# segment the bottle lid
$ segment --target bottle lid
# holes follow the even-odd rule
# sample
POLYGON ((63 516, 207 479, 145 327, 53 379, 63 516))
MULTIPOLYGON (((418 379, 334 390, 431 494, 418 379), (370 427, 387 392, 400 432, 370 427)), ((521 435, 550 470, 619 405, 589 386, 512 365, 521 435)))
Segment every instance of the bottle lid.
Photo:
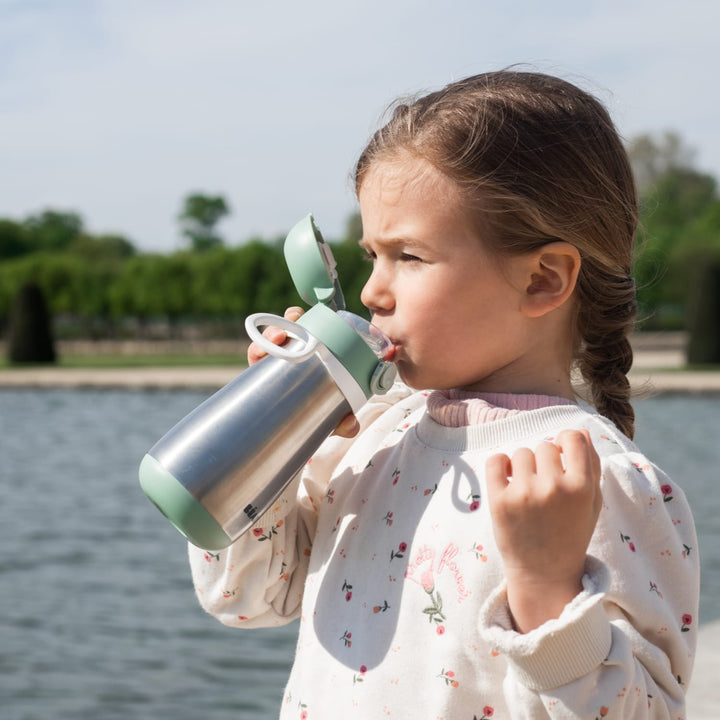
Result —
POLYGON ((330 248, 323 238, 321 233, 314 220, 312 214, 308 214, 290 230, 284 244, 284 251, 286 262, 294 284, 301 298, 311 306, 321 303, 336 311, 346 308, 336 269, 336 264, 330 248))

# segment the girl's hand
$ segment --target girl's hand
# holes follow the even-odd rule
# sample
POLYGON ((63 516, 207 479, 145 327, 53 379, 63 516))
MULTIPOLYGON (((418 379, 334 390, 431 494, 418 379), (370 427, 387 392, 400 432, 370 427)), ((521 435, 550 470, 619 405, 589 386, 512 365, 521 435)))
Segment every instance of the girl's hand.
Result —
POLYGON ((561 432, 554 443, 544 442, 533 452, 525 447, 516 451, 511 459, 506 455, 496 455, 488 459, 486 467, 488 499, 496 540, 504 562, 509 606, 518 632, 528 632, 548 620, 559 616, 566 604, 581 591, 586 553, 602 504, 600 485, 601 468, 599 459, 587 431, 567 430, 561 432))
MULTIPOLYGON (((262 335, 276 345, 281 346, 286 343, 288 339, 287 334, 284 330, 276 327, 268 327, 263 331, 262 335)), ((267 356, 267 352, 253 341, 248 348, 247 355, 248 365, 253 365, 262 359, 267 356)), ((301 307, 290 307, 284 311, 284 318, 293 322, 296 322, 301 317, 304 312, 301 307)))
MULTIPOLYGON (((359 424, 356 418, 353 414, 348 414, 338 425, 333 434, 349 438, 353 437, 359 432, 359 424)), ((287 333, 283 330, 276 327, 268 327, 263 332, 263 336, 280 347, 288 341, 287 333)), ((267 352, 254 342, 249 345, 247 353, 248 365, 253 365, 267 356, 267 352)), ((293 322, 295 322, 300 318, 304 311, 299 307, 290 307, 284 311, 284 318, 293 322)))

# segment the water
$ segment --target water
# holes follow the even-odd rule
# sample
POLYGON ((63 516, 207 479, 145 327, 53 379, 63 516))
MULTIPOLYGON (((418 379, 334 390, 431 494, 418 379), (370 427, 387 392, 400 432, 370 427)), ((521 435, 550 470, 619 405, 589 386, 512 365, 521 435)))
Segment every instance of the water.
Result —
MULTIPOLYGON (((137 464, 150 445, 206 396, 196 392, 24 391, 0 390, 0 716, 5 720, 87 719, 260 720, 276 718, 294 649, 296 624, 274 630, 238 631, 222 627, 199 609, 191 587, 184 542, 143 496, 137 484, 137 464)), ((648 400, 638 404, 638 443, 685 488, 695 511, 703 562, 702 623, 720 618, 720 560, 709 551, 720 541, 720 441, 720 399, 679 396, 648 400)))

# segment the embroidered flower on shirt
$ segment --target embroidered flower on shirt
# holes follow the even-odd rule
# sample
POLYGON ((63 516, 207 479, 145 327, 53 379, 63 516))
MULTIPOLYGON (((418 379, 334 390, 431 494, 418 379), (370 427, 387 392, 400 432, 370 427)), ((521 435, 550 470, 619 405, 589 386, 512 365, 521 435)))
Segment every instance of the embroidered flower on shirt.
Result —
POLYGON ((631 541, 631 537, 628 535, 626 535, 621 532, 620 534, 621 540, 623 543, 627 543, 629 550, 634 553, 636 550, 634 543, 631 541))
POLYGON ((350 648, 352 644, 352 633, 346 630, 343 635, 340 639, 344 642, 345 647, 350 648))
POLYGON ((469 503, 469 511, 473 512, 479 509, 481 496, 478 494, 473 494, 468 497, 469 503))
POLYGON ((447 672, 444 668, 438 676, 444 680, 446 684, 456 689, 459 685, 459 681, 455 679, 455 673, 451 670, 447 670, 447 672))
POLYGON ((266 532, 263 528, 257 527, 253 529, 253 535, 260 541, 270 540, 273 535, 277 535, 277 530, 283 526, 284 522, 283 520, 279 520, 276 525, 274 525, 266 532))
POLYGON ((384 517, 383 519, 388 526, 392 526, 393 522, 393 517, 394 513, 392 511, 388 511, 384 517))
POLYGON ((470 552, 474 553, 475 557, 483 562, 487 562, 488 558, 483 551, 484 549, 482 545, 477 543, 473 543, 473 544, 469 551, 470 552))
POLYGON ((342 590, 345 594, 345 599, 348 603, 352 598, 352 587, 345 579, 342 586, 342 590))
POLYGON ((365 676, 367 672, 367 668, 365 665, 361 665, 358 673, 353 673, 353 684, 359 683, 364 681, 365 676))
POLYGON ((491 706, 485 706, 483 709, 483 714, 479 719, 477 715, 473 715, 473 720, 488 720, 493 717, 494 713, 494 708, 491 706))
POLYGON ((382 604, 383 605, 377 605, 373 607, 373 614, 377 614, 381 612, 386 612, 390 607, 386 600, 384 600, 382 604))
POLYGON ((660 591, 656 583, 652 581, 650 581, 650 592, 656 593, 662 600, 663 596, 664 595, 660 591))
POLYGON ((407 545, 405 542, 401 542, 399 545, 397 550, 391 550, 390 557, 391 561, 396 558, 403 558, 404 554, 407 550, 407 545))
POLYGON ((598 720, 607 716, 609 712, 609 708, 606 706, 602 706, 599 711, 598 719, 597 717, 596 720, 598 720))
POLYGON ((668 484, 661 485, 661 490, 663 497, 663 501, 666 502, 673 500, 673 494, 672 496, 673 491, 672 486, 668 484))
POLYGON ((442 611, 443 609, 442 599, 440 593, 435 591, 434 586, 430 587, 424 587, 425 591, 431 599, 431 605, 423 609, 423 613, 427 615, 430 623, 435 622, 437 625, 446 620, 446 617, 442 611))
POLYGON ((681 629, 682 632, 687 632, 691 631, 689 626, 692 624, 692 616, 686 613, 681 618, 682 622, 681 629))

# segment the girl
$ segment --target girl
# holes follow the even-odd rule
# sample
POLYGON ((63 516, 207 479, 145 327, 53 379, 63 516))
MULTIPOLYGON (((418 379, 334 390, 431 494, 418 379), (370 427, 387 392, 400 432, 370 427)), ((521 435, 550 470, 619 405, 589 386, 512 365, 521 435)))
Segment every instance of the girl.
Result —
MULTIPOLYGON (((637 217, 636 194, 627 156, 606 111, 594 98, 567 82, 539 74, 505 71, 468 78, 397 108, 360 156, 355 175, 364 231, 362 243, 374 267, 361 296, 377 325, 395 342, 401 383, 366 406, 328 440, 277 505, 234 545, 215 556, 190 548, 195 587, 204 608, 229 626, 247 627, 280 624, 301 616, 297 655, 284 698, 282 718, 421 718, 456 720, 499 718, 682 718, 696 639, 699 574, 693 521, 683 493, 632 444, 633 417, 626 374, 633 360, 628 338, 635 316, 635 287, 630 274, 637 217), (583 380, 596 410, 578 405, 570 374, 574 368, 583 380)), ((262 352, 251 346, 248 360, 257 362, 262 352)))

